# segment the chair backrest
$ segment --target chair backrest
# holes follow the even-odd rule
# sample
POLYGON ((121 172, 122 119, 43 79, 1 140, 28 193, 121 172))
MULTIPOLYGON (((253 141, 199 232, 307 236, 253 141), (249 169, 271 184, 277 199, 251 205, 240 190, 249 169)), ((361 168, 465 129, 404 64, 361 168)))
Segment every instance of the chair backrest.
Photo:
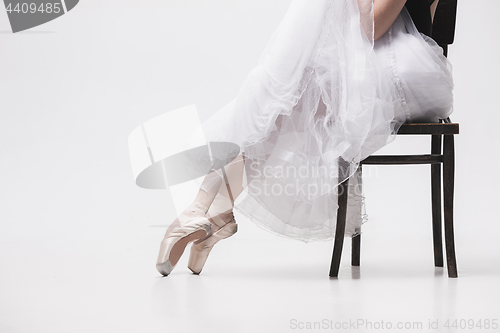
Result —
POLYGON ((432 21, 430 11, 430 7, 433 0, 406 0, 405 6, 409 13, 418 31, 430 37, 432 36, 432 21))
MULTIPOLYGON (((454 42, 457 8, 457 0, 439 0, 434 17, 432 22, 429 7, 435 0, 407 0, 405 5, 415 25, 420 32, 431 37, 442 47, 444 55, 447 56, 448 52, 448 46, 454 42)), ((448 118, 440 121, 440 122, 451 123, 449 116, 448 118)))
POLYGON ((454 42, 455 30, 456 22, 457 4, 457 0, 439 0, 434 19, 432 30, 432 38, 443 48, 445 56, 447 55, 448 46, 454 42))
POLYGON ((447 53, 448 45, 452 44, 454 40, 457 5, 457 0, 439 0, 433 22, 431 21, 430 6, 435 0, 407 0, 405 6, 409 13, 419 32, 431 37, 443 48, 445 56, 447 53))

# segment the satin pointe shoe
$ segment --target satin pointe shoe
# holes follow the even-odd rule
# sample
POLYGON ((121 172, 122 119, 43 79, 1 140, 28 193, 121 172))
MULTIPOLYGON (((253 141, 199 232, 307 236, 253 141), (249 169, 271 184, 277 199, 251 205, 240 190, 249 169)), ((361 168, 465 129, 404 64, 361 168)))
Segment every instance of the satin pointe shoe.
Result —
POLYGON ((156 265, 157 270, 164 276, 168 276, 174 268, 182 255, 187 245, 191 242, 206 238, 211 233, 211 222, 205 217, 208 207, 198 202, 194 202, 181 213, 174 223, 178 222, 179 225, 169 231, 167 231, 161 243, 160 249, 156 265))
POLYGON ((232 201, 219 194, 217 194, 208 213, 214 225, 215 225, 219 228, 203 239, 194 242, 191 248, 188 267, 193 273, 198 274, 202 271, 209 254, 213 247, 216 243, 233 235, 237 232, 237 225, 232 212, 232 201), (215 215, 218 211, 219 215, 215 215), (228 210, 223 210, 228 208, 228 210))

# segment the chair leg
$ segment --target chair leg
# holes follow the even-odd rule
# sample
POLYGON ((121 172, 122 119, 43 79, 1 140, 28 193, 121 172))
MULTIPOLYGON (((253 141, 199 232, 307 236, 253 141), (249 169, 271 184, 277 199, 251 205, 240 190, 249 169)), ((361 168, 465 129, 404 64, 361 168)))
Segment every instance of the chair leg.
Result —
POLYGON ((454 241, 453 218, 453 207, 454 185, 454 135, 444 135, 443 168, 443 179, 444 201, 444 220, 445 238, 446 252, 448 271, 448 275, 450 278, 454 278, 458 277, 454 241))
MULTIPOLYGON (((442 196, 441 187, 441 164, 431 164, 431 186, 432 208, 432 224, 433 236, 434 258, 435 267, 443 267, 442 229, 441 194, 442 196)), ((442 139, 442 135, 432 135, 431 144, 431 154, 442 154, 442 148, 441 143, 442 139)))
POLYGON ((351 265, 354 266, 360 266, 360 248, 361 240, 361 236, 360 234, 352 238, 352 246, 351 261, 351 265))
POLYGON ((344 239, 347 208, 348 191, 349 179, 346 179, 343 183, 339 184, 338 189, 338 204, 337 219, 335 237, 334 246, 331 265, 329 275, 331 277, 338 277, 341 256, 343 244, 344 239))

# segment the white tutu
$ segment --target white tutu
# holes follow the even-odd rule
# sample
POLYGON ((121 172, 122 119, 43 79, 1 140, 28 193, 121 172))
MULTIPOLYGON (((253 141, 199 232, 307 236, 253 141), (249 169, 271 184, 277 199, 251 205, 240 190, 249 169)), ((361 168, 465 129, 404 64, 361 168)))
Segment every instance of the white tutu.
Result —
MULTIPOLYGON (((245 192, 238 198, 235 209, 267 229, 282 235, 305 241, 330 239, 334 236, 336 221, 338 184, 351 176, 346 235, 357 235, 365 219, 360 172, 356 172, 359 162, 393 140, 401 123, 414 121, 435 121, 450 115, 453 100, 451 66, 433 40, 418 33, 405 8, 388 32, 377 41, 373 41, 373 14, 370 0, 293 0, 284 18, 272 36, 256 67, 247 76, 236 98, 205 121, 201 127, 208 142, 232 142, 238 144, 245 157, 245 192)), ((201 184, 203 189, 208 190, 216 183, 214 178, 201 184)))

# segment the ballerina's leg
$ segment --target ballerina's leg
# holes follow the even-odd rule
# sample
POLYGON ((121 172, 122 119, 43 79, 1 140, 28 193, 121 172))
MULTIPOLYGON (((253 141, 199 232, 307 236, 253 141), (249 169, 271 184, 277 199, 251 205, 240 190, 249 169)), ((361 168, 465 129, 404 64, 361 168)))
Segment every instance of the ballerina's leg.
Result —
POLYGON ((234 219, 233 212, 234 202, 243 190, 243 176, 245 159, 243 154, 239 154, 228 166, 224 168, 223 176, 221 180, 222 184, 220 185, 207 213, 207 217, 212 223, 212 230, 215 231, 227 223, 234 219))
POLYGON ((192 203, 185 208, 179 215, 179 217, 174 220, 166 230, 166 234, 168 234, 174 229, 180 226, 181 224, 182 217, 205 216, 208 209, 212 203, 222 184, 222 180, 220 176, 213 170, 206 175, 198 192, 195 198, 192 203))
MULTIPOLYGON (((184 215, 189 214, 189 210, 195 203, 199 203, 209 208, 207 212, 207 216, 212 223, 214 232, 221 226, 213 221, 213 216, 219 216, 224 223, 228 222, 233 218, 232 211, 234 205, 234 201, 243 190, 244 155, 240 154, 227 166, 224 168, 227 184, 224 178, 220 173, 213 170, 206 175, 193 201, 180 215, 184 215)), ((176 219, 168 228, 167 233, 181 225, 179 219, 176 219)), ((198 214, 202 215, 200 210, 198 214)))

